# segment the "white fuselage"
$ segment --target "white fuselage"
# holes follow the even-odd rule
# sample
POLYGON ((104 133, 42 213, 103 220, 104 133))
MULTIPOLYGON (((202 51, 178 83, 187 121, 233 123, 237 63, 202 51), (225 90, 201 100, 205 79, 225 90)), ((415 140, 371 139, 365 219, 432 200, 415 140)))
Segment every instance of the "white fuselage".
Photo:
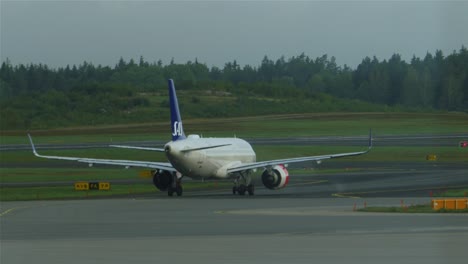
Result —
POLYGON ((165 147, 167 157, 175 169, 183 175, 192 178, 228 178, 230 175, 225 171, 232 166, 248 163, 256 162, 256 155, 249 143, 241 139, 235 138, 201 138, 196 135, 189 135, 186 139, 168 142, 165 147), (189 149, 197 149, 195 148, 206 148, 200 150, 183 151, 189 149), (211 146, 221 146, 212 148, 207 148, 211 146))

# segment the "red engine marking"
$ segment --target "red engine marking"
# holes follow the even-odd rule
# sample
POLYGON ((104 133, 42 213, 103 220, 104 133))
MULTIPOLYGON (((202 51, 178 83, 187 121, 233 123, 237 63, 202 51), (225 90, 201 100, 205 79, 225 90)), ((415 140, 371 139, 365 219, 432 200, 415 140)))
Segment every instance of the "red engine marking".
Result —
POLYGON ((289 176, 289 172, 288 171, 284 165, 281 164, 279 165, 285 173, 285 176, 288 177, 289 176))
POLYGON ((281 188, 285 187, 288 184, 289 180, 289 173, 285 166, 281 164, 282 165, 279 165, 282 170, 284 171, 285 175, 285 180, 284 184, 281 188))

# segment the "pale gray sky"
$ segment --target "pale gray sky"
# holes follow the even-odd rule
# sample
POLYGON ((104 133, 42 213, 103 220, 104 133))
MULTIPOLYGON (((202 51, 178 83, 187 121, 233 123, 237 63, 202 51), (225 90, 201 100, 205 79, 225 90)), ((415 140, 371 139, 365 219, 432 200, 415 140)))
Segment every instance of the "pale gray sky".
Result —
POLYGON ((161 58, 165 64, 173 57, 179 64, 196 58, 210 66, 223 66, 226 62, 236 60, 242 65, 258 66, 265 54, 275 60, 283 55, 287 58, 302 53, 314 58, 326 54, 336 57, 339 65, 347 64, 354 68, 366 56, 376 56, 380 59, 387 59, 394 53, 400 53, 407 62, 414 55, 424 57, 427 51, 432 53, 440 48, 446 55, 468 44, 468 2, 428 1, 401 2, 391 1, 305 1, 299 2, 245 1, 241 2, 209 1, 64 1, 8 1, 0 0, 0 38, 0 54, 2 62, 8 57, 13 64, 43 63, 54 67, 79 64, 85 61, 105 65, 115 65, 120 57, 137 60, 141 54, 147 61, 154 62, 161 58))

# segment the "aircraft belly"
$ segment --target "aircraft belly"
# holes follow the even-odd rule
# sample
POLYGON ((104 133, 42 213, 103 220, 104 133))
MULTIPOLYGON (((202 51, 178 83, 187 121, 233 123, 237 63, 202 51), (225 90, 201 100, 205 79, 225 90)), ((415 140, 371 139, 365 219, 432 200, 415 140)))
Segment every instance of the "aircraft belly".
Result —
POLYGON ((233 166, 245 163, 250 163, 255 162, 255 153, 251 147, 247 142, 237 139, 225 139, 221 140, 207 139, 199 139, 195 140, 187 139, 187 142, 181 141, 172 142, 170 146, 172 151, 168 158, 176 169, 185 176, 192 178, 228 178, 227 169, 233 166), (215 146, 217 145, 223 145, 222 147, 218 147, 206 149, 194 150, 206 146, 215 146), (187 149, 195 149, 191 151, 183 151, 187 149))
POLYGON ((199 178, 209 178, 214 177, 215 172, 217 169, 216 163, 209 162, 205 161, 195 160, 190 160, 190 159, 183 162, 181 162, 173 163, 173 166, 181 173, 185 176, 196 179, 199 178))
POLYGON ((223 152, 207 153, 206 158, 206 160, 217 161, 223 163, 237 161, 243 162, 241 163, 255 162, 255 153, 248 151, 244 151, 242 152, 235 153, 229 152, 223 152))

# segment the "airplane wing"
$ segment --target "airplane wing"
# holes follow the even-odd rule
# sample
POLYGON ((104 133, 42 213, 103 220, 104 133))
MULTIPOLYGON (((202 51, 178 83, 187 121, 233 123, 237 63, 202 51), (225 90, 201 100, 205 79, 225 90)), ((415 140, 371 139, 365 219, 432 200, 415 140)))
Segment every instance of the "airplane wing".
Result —
POLYGON ((30 135, 28 134, 32 149, 35 156, 40 158, 53 159, 75 161, 84 163, 88 163, 91 167, 94 164, 99 164, 114 165, 130 167, 137 167, 158 169, 172 172, 176 172, 176 168, 175 170, 170 163, 164 162, 137 161, 129 160, 123 160, 101 159, 87 158, 75 157, 53 156, 42 155, 38 154, 35 148, 34 144, 30 135))
POLYGON ((372 133, 370 130, 369 135, 369 145, 367 150, 358 152, 354 152, 333 154, 314 156, 301 157, 284 159, 279 159, 275 160, 265 161, 250 163, 240 164, 235 166, 228 169, 227 170, 228 173, 242 172, 247 170, 259 168, 263 168, 277 165, 284 164, 303 162, 310 161, 318 161, 328 159, 345 157, 356 156, 368 153, 372 147, 372 133))

